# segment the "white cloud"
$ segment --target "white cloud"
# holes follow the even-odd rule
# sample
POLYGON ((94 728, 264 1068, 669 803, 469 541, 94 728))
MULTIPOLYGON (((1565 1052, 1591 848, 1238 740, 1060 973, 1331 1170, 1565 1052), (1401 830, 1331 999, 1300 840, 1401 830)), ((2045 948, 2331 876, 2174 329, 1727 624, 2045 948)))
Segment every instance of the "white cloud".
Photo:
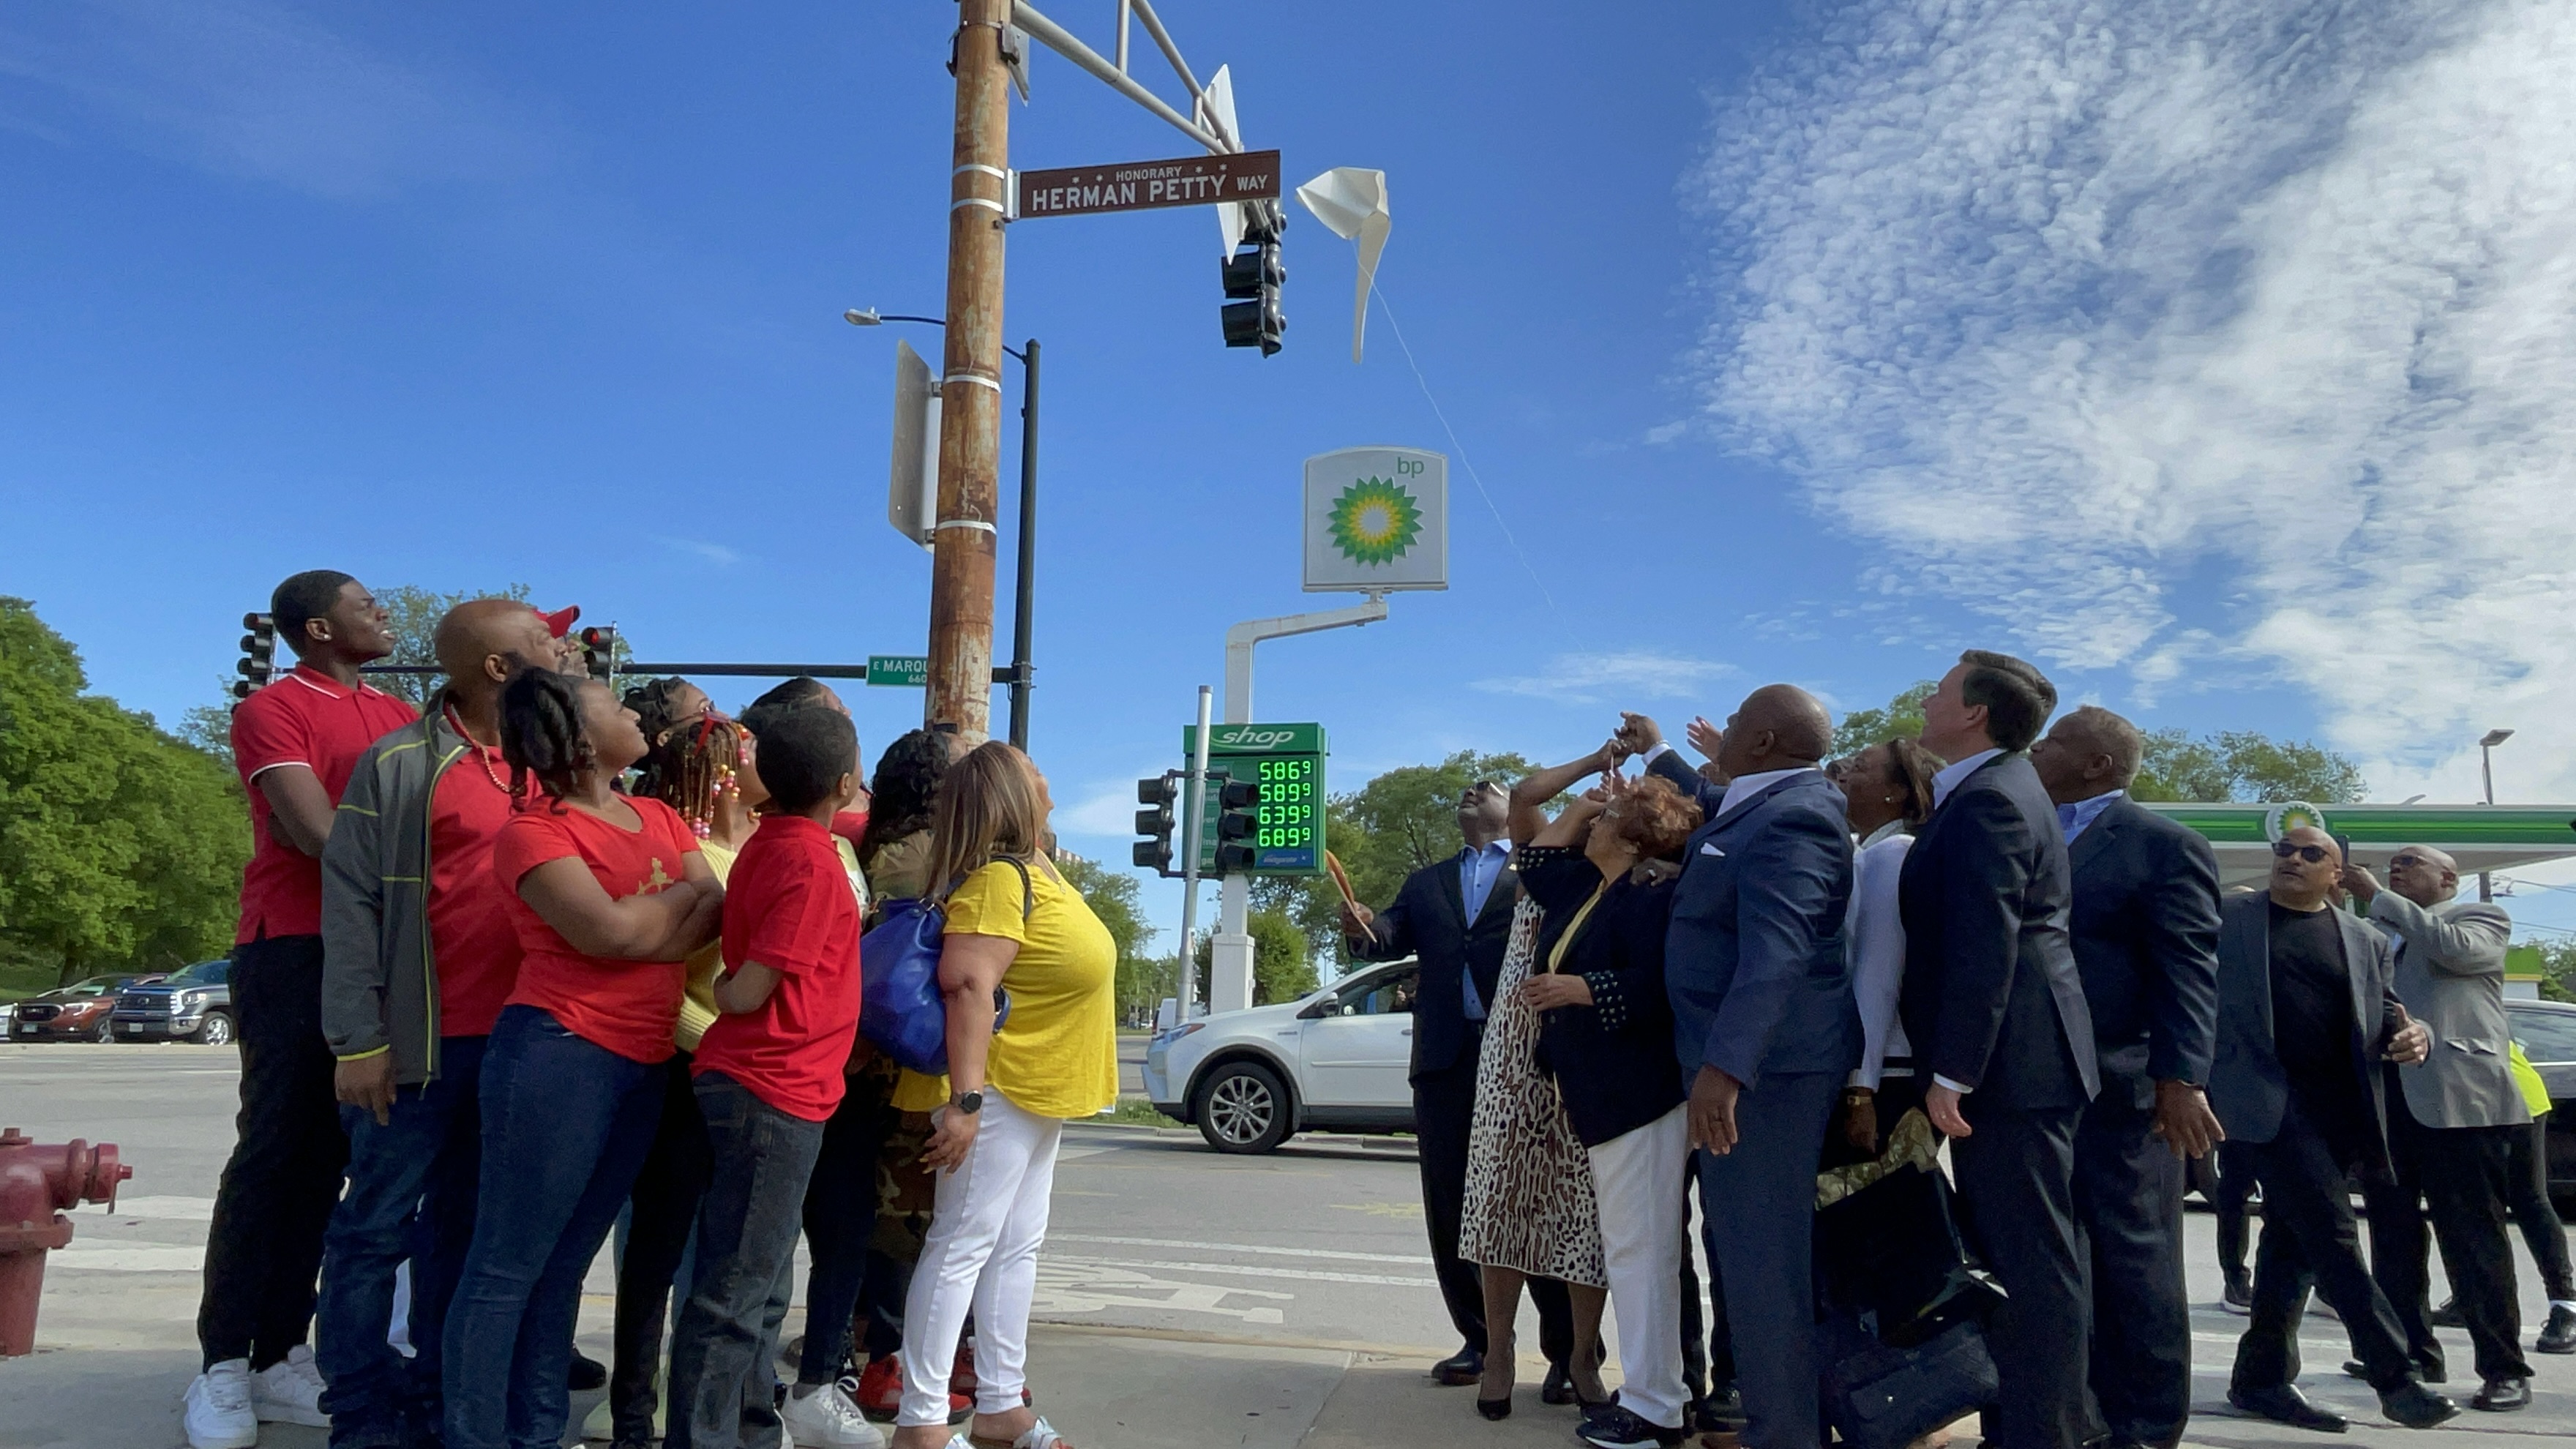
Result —
POLYGON ((731 567, 741 562, 744 556, 735 548, 710 541, 656 534, 655 541, 669 548, 692 554, 718 567, 731 567))
POLYGON ((2576 11, 2561 1, 1970 0, 1845 6, 1723 105, 1700 186, 1716 230, 1722 301, 1703 356, 1709 413, 1728 441, 1797 471, 1826 515, 1890 548, 1914 586, 1964 600, 2007 624, 2037 656, 2081 668, 2128 666, 2142 688, 2177 692, 2210 663, 2275 672, 2314 693, 2332 742, 2361 756, 2382 794, 2456 784, 2483 729, 2509 723, 2529 735, 2531 793, 2576 794, 2576 249, 2576 11))
POLYGON ((1734 672, 1732 665, 1659 653, 1641 652, 1559 654, 1534 675, 1477 680, 1472 687, 1485 692, 1546 699, 1572 704, 1622 703, 1654 699, 1699 697, 1708 685, 1734 672))

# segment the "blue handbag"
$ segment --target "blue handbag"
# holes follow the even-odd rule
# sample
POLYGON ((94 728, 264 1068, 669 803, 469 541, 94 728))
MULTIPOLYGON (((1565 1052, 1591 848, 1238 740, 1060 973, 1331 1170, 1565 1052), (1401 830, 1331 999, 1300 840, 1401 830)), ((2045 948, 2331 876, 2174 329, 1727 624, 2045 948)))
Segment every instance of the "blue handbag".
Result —
MULTIPOLYGON (((937 979, 945 927, 945 913, 939 901, 923 898, 887 902, 879 924, 863 936, 860 945, 862 979, 859 1034, 903 1068, 930 1075, 947 1073, 946 1010, 937 979)), ((1033 893, 1024 864, 1013 860, 1023 879, 1024 921, 1033 909, 1033 893)), ((1010 1010, 1007 993, 997 989, 995 1031, 1001 1030, 1010 1010)))

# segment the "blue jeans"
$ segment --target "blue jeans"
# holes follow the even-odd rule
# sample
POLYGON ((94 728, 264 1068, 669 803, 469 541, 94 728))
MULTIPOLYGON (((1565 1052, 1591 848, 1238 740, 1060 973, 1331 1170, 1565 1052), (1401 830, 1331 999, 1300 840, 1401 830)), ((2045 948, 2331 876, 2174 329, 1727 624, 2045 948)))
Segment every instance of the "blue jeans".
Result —
POLYGON ((351 1147, 345 1188, 326 1233, 318 1310, 317 1365, 327 1385, 320 1407, 332 1417, 331 1444, 337 1449, 397 1444, 399 1416, 438 1423, 441 1328, 473 1230, 480 1155, 479 1076, 487 1039, 478 1036, 441 1039, 440 1075, 422 1086, 398 1088, 385 1125, 364 1109, 342 1106, 339 1113, 351 1147), (416 1354, 408 1362, 386 1342, 397 1266, 412 1262, 410 1338, 416 1354))
POLYGON ((694 1278, 674 1332, 665 1449, 776 1449, 782 1437, 775 1401, 777 1337, 793 1291, 793 1259, 808 1182, 823 1140, 825 1124, 799 1118, 772 1107, 719 1071, 698 1075, 694 1085, 712 1150, 713 1174, 701 1202, 694 1278))
POLYGON ((447 1319, 443 1365, 445 1449, 552 1449, 562 1438, 568 1414, 566 1378, 582 1283, 651 1145, 661 1108, 661 1069, 637 1062, 578 1037, 540 1008, 515 1004, 505 1008, 488 1042, 481 1079, 482 1163, 473 1238, 447 1319))

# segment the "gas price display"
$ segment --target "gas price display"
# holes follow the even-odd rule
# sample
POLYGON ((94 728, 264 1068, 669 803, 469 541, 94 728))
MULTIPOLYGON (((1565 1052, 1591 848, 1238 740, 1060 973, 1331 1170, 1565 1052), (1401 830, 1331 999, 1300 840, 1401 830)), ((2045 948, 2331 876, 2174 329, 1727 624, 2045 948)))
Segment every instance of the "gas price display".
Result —
MULTIPOLYGON (((1319 875, 1324 869, 1326 803, 1325 736, 1320 725, 1239 724, 1214 726, 1210 735, 1210 774, 1257 786, 1256 798, 1235 811, 1251 818, 1252 830, 1239 842, 1252 848, 1250 875, 1319 875)), ((1202 813, 1201 870, 1215 871, 1221 809, 1214 789, 1202 813)), ((1184 729, 1184 763, 1195 746, 1195 729, 1184 729)))

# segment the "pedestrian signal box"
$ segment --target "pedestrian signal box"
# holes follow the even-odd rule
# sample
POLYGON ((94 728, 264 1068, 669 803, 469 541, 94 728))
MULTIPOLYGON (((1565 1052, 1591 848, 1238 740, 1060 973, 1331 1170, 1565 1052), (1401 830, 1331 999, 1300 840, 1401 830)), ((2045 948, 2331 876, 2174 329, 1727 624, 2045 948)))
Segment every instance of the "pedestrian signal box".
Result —
MULTIPOLYGON (((1320 724, 1253 724, 1214 725, 1210 734, 1208 767, 1212 779, 1201 804, 1200 867, 1202 874, 1314 875, 1323 873, 1326 844, 1326 735, 1320 724)), ((1196 727, 1184 727, 1184 760, 1194 757, 1196 727)))

